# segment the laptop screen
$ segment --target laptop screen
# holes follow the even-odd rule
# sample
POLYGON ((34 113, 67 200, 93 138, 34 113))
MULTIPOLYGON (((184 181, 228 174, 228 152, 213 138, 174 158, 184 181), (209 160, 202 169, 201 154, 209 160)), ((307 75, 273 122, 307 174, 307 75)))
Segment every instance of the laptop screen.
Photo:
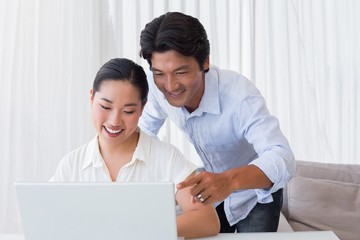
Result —
POLYGON ((165 240, 177 239, 174 184, 169 182, 143 183, 50 183, 15 183, 24 233, 26 240, 77 240, 81 239, 92 240, 147 239, 165 240))

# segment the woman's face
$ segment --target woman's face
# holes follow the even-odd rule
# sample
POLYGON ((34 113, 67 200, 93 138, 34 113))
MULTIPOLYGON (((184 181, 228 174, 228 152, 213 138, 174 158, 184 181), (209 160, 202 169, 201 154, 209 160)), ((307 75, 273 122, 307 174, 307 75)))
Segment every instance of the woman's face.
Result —
POLYGON ((99 141, 103 144, 117 145, 118 144, 126 143, 134 133, 137 127, 139 119, 142 113, 143 107, 139 90, 127 81, 119 80, 108 80, 103 82, 102 82, 98 92, 97 91, 93 97, 91 89, 91 102, 93 123, 99 136, 99 141))

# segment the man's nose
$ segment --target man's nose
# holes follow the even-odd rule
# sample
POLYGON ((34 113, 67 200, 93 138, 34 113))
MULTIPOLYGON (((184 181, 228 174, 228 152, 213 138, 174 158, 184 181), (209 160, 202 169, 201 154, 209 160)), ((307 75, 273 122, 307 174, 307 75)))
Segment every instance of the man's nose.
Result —
POLYGON ((175 78, 174 76, 170 75, 168 75, 166 81, 166 86, 165 86, 167 91, 170 92, 172 92, 176 90, 177 88, 178 83, 175 78))

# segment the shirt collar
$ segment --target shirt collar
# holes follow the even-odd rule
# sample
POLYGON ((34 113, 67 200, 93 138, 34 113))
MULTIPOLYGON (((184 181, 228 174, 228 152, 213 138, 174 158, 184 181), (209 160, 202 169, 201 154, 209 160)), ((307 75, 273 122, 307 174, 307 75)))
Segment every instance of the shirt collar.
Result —
POLYGON ((84 170, 92 164, 93 164, 93 167, 101 167, 103 163, 102 156, 101 156, 99 148, 98 135, 96 135, 96 137, 92 140, 90 141, 86 150, 85 156, 82 169, 84 170))
MULTIPOLYGON (((98 134, 94 139, 89 142, 88 147, 86 151, 86 156, 85 156, 82 169, 84 170, 92 164, 95 168, 103 166, 104 162, 99 149, 98 134)), ((150 152, 150 137, 140 130, 140 127, 135 130, 139 132, 139 140, 131 161, 129 164, 137 160, 144 161, 145 163, 147 159, 151 159, 149 158, 150 152)))
POLYGON ((205 112, 213 114, 220 114, 219 85, 219 81, 217 73, 217 71, 212 71, 210 67, 210 70, 206 73, 205 74, 205 82, 204 93, 201 99, 199 106, 194 112, 195 113, 196 112, 200 113, 205 112))
POLYGON ((133 159, 135 158, 144 162, 146 162, 150 159, 150 155, 151 137, 146 134, 139 128, 137 128, 137 130, 139 133, 139 138, 137 146, 134 153, 133 159))

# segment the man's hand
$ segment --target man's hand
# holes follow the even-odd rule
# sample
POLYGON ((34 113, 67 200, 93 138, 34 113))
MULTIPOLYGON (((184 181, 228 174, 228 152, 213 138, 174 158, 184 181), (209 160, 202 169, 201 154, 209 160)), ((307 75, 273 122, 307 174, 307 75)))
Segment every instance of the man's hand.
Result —
POLYGON ((225 173, 210 173, 205 171, 195 175, 189 176, 186 180, 182 182, 177 185, 177 189, 182 189, 191 186, 193 186, 190 192, 193 197, 193 201, 200 202, 204 204, 210 204, 215 202, 222 201, 229 196, 232 191, 231 186, 231 180, 229 176, 225 173))
POLYGON ((193 201, 208 204, 222 201, 229 196, 232 192, 236 190, 269 188, 274 185, 271 181, 260 168, 254 165, 247 165, 247 166, 230 169, 222 173, 210 173, 205 171, 198 174, 189 176, 186 180, 177 185, 177 189, 184 189, 182 188, 193 186, 190 192, 193 197, 193 201))

